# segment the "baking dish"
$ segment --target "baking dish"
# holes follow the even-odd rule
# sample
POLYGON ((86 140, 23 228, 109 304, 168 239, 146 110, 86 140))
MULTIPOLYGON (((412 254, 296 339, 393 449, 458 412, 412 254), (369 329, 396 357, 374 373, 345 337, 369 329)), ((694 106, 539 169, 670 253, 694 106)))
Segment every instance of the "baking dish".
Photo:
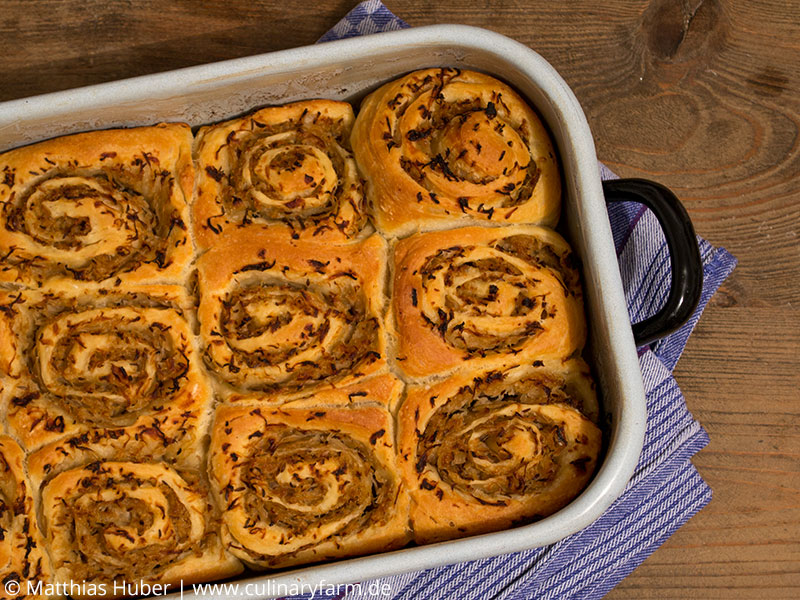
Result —
MULTIPOLYGON (((465 26, 440 25, 353 39, 239 59, 0 104, 0 150, 68 133, 96 129, 150 124, 161 121, 183 121, 195 126, 236 116, 259 106, 320 97, 354 102, 383 82, 418 68, 445 65, 485 71, 510 83, 537 108, 550 129, 559 152, 564 176, 564 230, 582 261, 591 344, 589 350, 601 391, 608 437, 607 453, 592 482, 577 499, 559 512, 536 523, 492 534, 242 579, 239 593, 226 594, 227 598, 252 597, 244 584, 259 583, 259 596, 281 593, 282 586, 343 584, 551 544, 592 523, 621 494, 636 465, 642 445, 646 419, 646 407, 636 348, 676 327, 691 314, 699 296, 699 258, 691 226, 681 206, 667 190, 639 180, 607 183, 606 191, 623 199, 641 200, 656 210, 670 243, 674 282, 668 303, 653 319, 630 328, 592 137, 586 119, 573 93, 550 65, 529 48, 493 32, 465 26)), ((182 597, 202 597, 187 590, 182 597)))

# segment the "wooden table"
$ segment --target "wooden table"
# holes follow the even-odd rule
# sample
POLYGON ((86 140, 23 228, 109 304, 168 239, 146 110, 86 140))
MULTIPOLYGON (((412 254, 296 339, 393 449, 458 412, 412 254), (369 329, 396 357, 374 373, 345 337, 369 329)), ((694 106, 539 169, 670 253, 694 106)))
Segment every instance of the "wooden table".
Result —
MULTIPOLYGON (((800 4, 797 0, 617 0, 428 2, 420 0, 388 0, 388 6, 412 25, 461 23, 485 27, 519 40, 545 56, 566 78, 584 107, 596 137, 599 157, 620 175, 653 178, 671 187, 684 200, 699 234, 737 255, 740 265, 707 308, 675 372, 690 408, 710 433, 712 443, 694 459, 698 469, 713 489, 714 500, 607 597, 612 598, 794 598, 800 596, 800 371, 796 362, 800 344, 800 4)), ((179 1, 3 0, 0 4, 0 101, 24 96, 313 43, 355 4, 354 0, 295 2, 280 0, 212 2, 179 1)))

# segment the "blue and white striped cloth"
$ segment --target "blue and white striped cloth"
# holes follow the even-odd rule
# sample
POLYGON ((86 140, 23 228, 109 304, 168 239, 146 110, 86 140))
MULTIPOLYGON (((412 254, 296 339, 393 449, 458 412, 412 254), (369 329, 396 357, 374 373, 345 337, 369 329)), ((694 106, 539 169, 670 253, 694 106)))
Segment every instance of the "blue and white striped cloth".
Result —
MULTIPOLYGON (((680 330, 649 347, 640 349, 639 358, 646 390, 649 415, 644 447, 636 472, 623 494, 596 523, 560 542, 547 547, 382 579, 382 587, 363 585, 362 589, 390 589, 390 593, 379 596, 343 596, 348 600, 436 600, 454 598, 462 600, 482 599, 505 600, 572 600, 601 598, 640 564, 694 514, 710 501, 711 491, 690 462, 691 457, 708 443, 708 435, 687 409, 685 401, 671 373, 708 300, 736 266, 736 259, 722 248, 715 248, 699 237, 701 256, 705 267, 702 299, 692 319, 680 330)), ((655 216, 638 203, 616 203, 609 206, 609 217, 613 232, 631 319, 634 323, 654 313, 666 298, 670 282, 669 254, 655 216)), ((406 28, 407 24, 388 10, 379 0, 368 0, 354 7, 320 42, 406 28)), ((600 164, 602 179, 617 177, 600 164)))

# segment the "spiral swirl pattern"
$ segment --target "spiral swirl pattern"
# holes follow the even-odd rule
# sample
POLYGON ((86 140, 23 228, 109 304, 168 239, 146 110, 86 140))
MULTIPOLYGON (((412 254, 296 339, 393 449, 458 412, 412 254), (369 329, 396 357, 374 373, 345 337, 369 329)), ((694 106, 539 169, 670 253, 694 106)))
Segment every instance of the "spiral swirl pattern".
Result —
POLYGON ((295 236, 314 237, 331 233, 347 238, 355 237, 366 223, 363 194, 355 163, 349 150, 349 134, 353 119, 352 109, 347 104, 330 101, 311 101, 264 109, 250 116, 201 130, 198 148, 201 166, 200 196, 196 208, 196 229, 201 245, 213 244, 215 236, 232 225, 283 223, 291 227, 295 236))
POLYGON ((127 425, 137 416, 155 404, 166 402, 178 392, 189 369, 186 332, 174 326, 181 318, 170 311, 152 308, 121 307, 96 309, 60 316, 41 329, 37 337, 36 348, 39 359, 38 369, 43 388, 55 396, 77 421, 102 426, 127 425))
POLYGON ((377 319, 368 315, 364 294, 348 279, 333 283, 321 280, 304 283, 268 278, 258 278, 232 288, 220 305, 218 323, 225 345, 210 345, 208 353, 213 365, 231 384, 250 389, 273 389, 276 385, 297 386, 331 379, 351 372, 360 365, 375 360, 377 319))
POLYGON ((546 516, 564 506, 583 488, 593 472, 600 448, 601 431, 580 411, 585 410, 596 415, 596 401, 590 386, 574 382, 577 376, 588 380, 583 362, 561 366, 558 360, 541 367, 519 367, 508 372, 492 371, 473 376, 458 376, 432 387, 413 388, 401 410, 401 453, 407 457, 406 474, 416 489, 417 510, 411 515, 418 535, 424 540, 452 537, 457 531, 490 531, 514 522, 546 516), (451 508, 452 527, 444 526, 437 517, 437 509, 451 508), (477 521, 478 508, 486 519, 477 521))
POLYGON ((282 548, 289 553, 335 535, 341 536, 352 530, 364 527, 371 519, 380 519, 390 503, 391 488, 389 475, 363 443, 336 432, 305 431, 281 425, 266 426, 260 442, 252 451, 241 471, 241 482, 247 490, 241 501, 243 510, 257 522, 256 528, 267 527, 267 533, 259 538, 259 543, 276 544, 283 538, 282 548))
POLYGON ((207 364, 227 382, 240 389, 287 393, 325 382, 329 383, 376 370, 382 359, 382 329, 378 315, 382 272, 379 260, 385 243, 375 236, 360 244, 335 247, 312 242, 287 240, 278 233, 266 231, 259 234, 238 235, 230 240, 238 249, 236 256, 212 250, 200 260, 201 297, 199 315, 207 364))
POLYGON ((547 299, 552 294, 548 290, 559 289, 557 277, 549 272, 536 269, 493 248, 480 248, 468 246, 455 249, 445 249, 429 259, 420 270, 422 277, 422 291, 420 299, 420 310, 432 327, 439 331, 448 344, 471 353, 495 352, 516 349, 545 328, 540 323, 550 317, 547 299))
POLYGON ((37 255, 32 260, 46 264, 60 264, 78 279, 101 280, 123 271, 130 270, 145 261, 154 260, 159 246, 158 219, 148 202, 141 194, 126 188, 103 173, 55 176, 43 180, 28 190, 13 204, 7 204, 5 216, 8 230, 28 236, 37 255))
POLYGON ((399 478, 396 472, 391 417, 386 409, 373 404, 353 406, 347 394, 362 398, 391 389, 393 385, 382 380, 370 386, 324 392, 316 398, 285 404, 279 409, 270 409, 256 397, 249 398, 246 405, 229 405, 218 409, 210 452, 210 471, 223 511, 230 551, 253 566, 274 568, 321 558, 368 552, 371 546, 389 547, 405 541, 407 529, 407 502, 399 498, 399 478))
POLYGON ((211 389, 201 368, 187 314, 189 299, 185 289, 177 286, 136 286, 126 291, 110 291, 98 286, 77 286, 65 283, 44 289, 0 293, 0 334, 4 339, 9 360, 0 369, 6 375, 0 396, 9 430, 30 451, 57 439, 68 438, 83 446, 79 436, 91 431, 94 437, 106 429, 111 442, 122 445, 132 437, 142 442, 149 440, 159 446, 166 443, 180 447, 183 442, 198 436, 195 426, 211 401, 211 389))
POLYGON ((195 482, 189 481, 168 465, 110 461, 96 463, 58 473, 42 489, 43 512, 46 521, 49 546, 55 569, 66 569, 75 581, 109 581, 120 579, 130 582, 143 578, 149 579, 192 554, 208 534, 205 518, 207 511, 205 495, 195 482))
POLYGON ((310 133, 295 133, 287 132, 243 141, 236 173, 232 178, 234 182, 233 192, 250 199, 254 213, 274 220, 289 219, 306 220, 324 213, 331 214, 335 207, 336 193, 341 173, 350 179, 354 178, 352 162, 346 163, 346 153, 341 147, 310 133))
POLYGON ((579 277, 569 248, 560 237, 541 228, 517 228, 503 236, 499 231, 482 228, 467 228, 456 232, 424 234, 401 241, 396 252, 395 307, 402 369, 414 376, 445 370, 471 359, 496 359, 523 353, 538 357, 555 355, 565 357, 582 346, 585 333, 579 328, 582 305, 579 277), (418 352, 420 335, 428 339, 428 351, 418 352))
POLYGON ((421 225, 426 228, 442 229, 455 221, 468 219, 501 222, 524 222, 554 224, 558 217, 560 197, 560 183, 553 149, 548 136, 537 116, 513 90, 496 79, 478 73, 453 69, 432 69, 413 73, 400 80, 389 83, 372 94, 363 103, 353 132, 353 145, 357 160, 370 181, 377 225, 381 231, 402 236, 421 225))
POLYGON ((144 279, 173 280, 180 275, 191 258, 192 249, 187 233, 187 199, 193 177, 191 158, 191 133, 188 127, 176 124, 131 129, 94 132, 59 138, 6 153, 0 159, 5 178, 0 184, 0 248, 4 257, 0 270, 0 280, 31 285, 57 278, 99 282, 113 278, 128 282, 140 282, 144 279))
POLYGON ((553 485, 557 477, 561 455, 570 452, 564 417, 565 408, 538 404, 531 405, 488 398, 469 399, 469 408, 465 410, 465 398, 456 397, 429 420, 420 438, 417 452, 439 477, 440 481, 484 504, 501 503, 510 498, 518 498, 535 494, 553 485), (440 440, 442 431, 447 431, 448 435, 440 440))

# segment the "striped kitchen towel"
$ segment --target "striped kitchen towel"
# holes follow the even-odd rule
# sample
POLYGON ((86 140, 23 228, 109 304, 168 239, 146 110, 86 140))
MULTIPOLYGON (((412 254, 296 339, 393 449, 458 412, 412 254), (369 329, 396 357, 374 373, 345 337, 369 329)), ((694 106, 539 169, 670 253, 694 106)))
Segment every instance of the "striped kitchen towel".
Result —
MULTIPOLYGON (((708 443, 708 435, 687 409, 685 401, 671 373, 705 305, 736 265, 736 259, 722 248, 715 248, 699 237, 704 270, 704 283, 701 301, 691 320, 677 332, 639 351, 639 358, 647 396, 648 420, 644 446, 636 472, 621 497, 592 525, 552 546, 381 579, 381 586, 362 585, 361 590, 382 589, 383 595, 343 595, 348 600, 384 598, 388 600, 491 599, 501 600, 600 599, 711 499, 711 491, 690 462, 691 457, 708 443)), ((654 313, 667 297, 670 281, 669 253, 655 215, 638 203, 616 203, 609 206, 609 217, 614 235, 631 321, 637 322, 654 313)), ((362 1, 322 38, 321 42, 409 27, 377 0, 362 1)), ((615 178, 614 174, 600 164, 602 179, 615 178)))

